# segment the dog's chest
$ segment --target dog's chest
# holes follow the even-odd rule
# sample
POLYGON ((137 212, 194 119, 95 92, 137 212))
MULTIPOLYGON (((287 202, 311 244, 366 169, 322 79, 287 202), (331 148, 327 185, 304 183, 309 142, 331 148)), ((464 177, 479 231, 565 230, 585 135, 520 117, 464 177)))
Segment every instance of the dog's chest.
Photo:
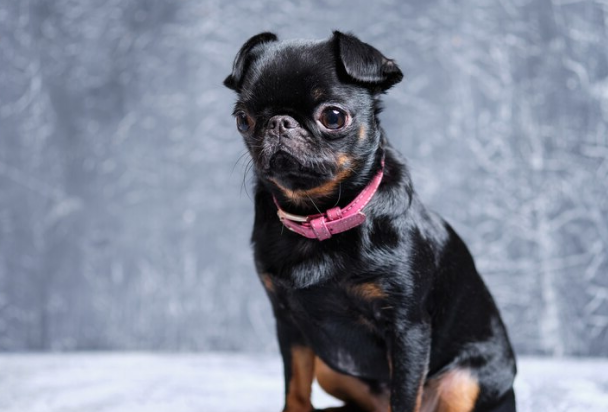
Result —
POLYGON ((389 378, 388 358, 383 326, 382 311, 383 301, 381 292, 373 283, 360 283, 362 284, 312 286, 304 289, 284 289, 278 297, 284 311, 299 328, 318 356, 335 369, 353 375, 372 379, 385 380, 389 378))

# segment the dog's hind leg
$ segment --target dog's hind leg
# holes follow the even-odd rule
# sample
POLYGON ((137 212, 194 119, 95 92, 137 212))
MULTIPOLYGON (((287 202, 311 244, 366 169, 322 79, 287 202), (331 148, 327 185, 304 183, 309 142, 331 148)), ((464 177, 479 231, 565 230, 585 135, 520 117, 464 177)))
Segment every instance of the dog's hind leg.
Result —
POLYGON ((315 374, 320 386, 329 394, 345 402, 343 407, 323 409, 324 412, 389 412, 389 390, 377 391, 365 382, 355 377, 340 373, 332 369, 321 360, 320 358, 316 357, 315 364, 315 374))

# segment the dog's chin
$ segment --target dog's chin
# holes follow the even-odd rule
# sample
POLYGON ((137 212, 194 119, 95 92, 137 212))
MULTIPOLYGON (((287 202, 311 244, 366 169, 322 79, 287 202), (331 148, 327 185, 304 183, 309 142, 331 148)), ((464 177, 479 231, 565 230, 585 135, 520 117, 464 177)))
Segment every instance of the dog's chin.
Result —
POLYGON ((318 170, 306 167, 306 162, 298 159, 287 153, 280 151, 273 155, 263 169, 263 177, 277 185, 282 189, 286 189, 292 191, 304 191, 312 189, 325 183, 333 177, 332 173, 324 173, 318 170))

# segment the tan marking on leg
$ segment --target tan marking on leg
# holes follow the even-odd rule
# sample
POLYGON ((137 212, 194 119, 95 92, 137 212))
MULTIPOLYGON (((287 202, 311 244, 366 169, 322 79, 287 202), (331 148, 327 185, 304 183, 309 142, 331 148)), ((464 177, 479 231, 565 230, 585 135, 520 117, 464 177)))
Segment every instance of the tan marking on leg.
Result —
POLYGON ((270 274, 266 273, 262 273, 261 275, 260 273, 260 278, 265 288, 268 292, 274 293, 275 291, 275 287, 271 278, 270 274))
POLYGON ((377 394, 371 392, 369 385, 354 377, 340 373, 332 369, 319 358, 315 358, 315 372, 318 383, 327 393, 347 403, 354 404, 360 408, 367 412, 387 412, 389 409, 390 395, 388 391, 377 394))
POLYGON ((353 285, 350 289, 353 294, 365 300, 381 299, 386 298, 386 294, 379 285, 375 283, 369 282, 370 283, 365 283, 353 285))
POLYGON ((429 380, 425 386, 423 395, 421 412, 471 412, 474 407, 480 391, 479 385, 477 380, 468 369, 454 369, 436 378, 429 380))
POLYGON ((311 395, 311 390, 314 377, 315 357, 314 352, 310 348, 298 346, 294 346, 291 351, 291 379, 289 383, 284 412, 312 412, 311 395))

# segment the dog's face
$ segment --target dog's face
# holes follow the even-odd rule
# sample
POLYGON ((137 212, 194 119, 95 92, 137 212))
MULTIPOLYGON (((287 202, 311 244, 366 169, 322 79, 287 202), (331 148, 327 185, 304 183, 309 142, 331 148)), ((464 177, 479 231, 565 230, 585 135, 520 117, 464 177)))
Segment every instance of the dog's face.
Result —
POLYGON ((227 77, 224 84, 238 93, 238 100, 234 110, 237 126, 251 155, 259 177, 273 184, 292 199, 301 196, 322 197, 331 193, 339 183, 356 176, 359 171, 369 167, 380 142, 376 117, 378 95, 402 79, 402 73, 393 61, 388 59, 375 49, 352 36, 334 32, 333 37, 326 41, 306 42, 301 41, 279 42, 272 33, 263 33, 253 37, 243 45, 236 57, 232 74, 227 77))

